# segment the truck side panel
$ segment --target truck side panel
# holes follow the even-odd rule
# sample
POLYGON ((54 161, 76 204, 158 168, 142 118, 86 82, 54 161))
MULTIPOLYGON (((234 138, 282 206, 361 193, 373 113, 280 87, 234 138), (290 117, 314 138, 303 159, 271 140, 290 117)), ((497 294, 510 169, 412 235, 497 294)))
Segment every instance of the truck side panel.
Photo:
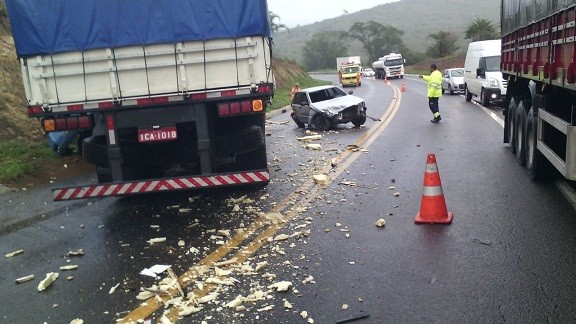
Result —
POLYGON ((40 56, 21 60, 28 103, 32 106, 55 106, 105 101, 117 101, 122 99, 168 95, 179 95, 228 88, 248 88, 252 85, 272 82, 269 58, 270 52, 266 37, 247 37, 239 39, 225 39, 202 42, 186 42, 114 49, 97 49, 81 53, 77 52, 40 56))

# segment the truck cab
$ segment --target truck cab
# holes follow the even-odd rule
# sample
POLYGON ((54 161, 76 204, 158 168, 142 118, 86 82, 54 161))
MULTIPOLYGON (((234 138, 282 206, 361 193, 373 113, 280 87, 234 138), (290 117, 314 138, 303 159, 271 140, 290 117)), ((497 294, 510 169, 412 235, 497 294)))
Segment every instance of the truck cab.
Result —
POLYGON ((361 86, 361 66, 355 63, 345 63, 340 66, 339 74, 340 80, 342 87, 349 86, 361 86))

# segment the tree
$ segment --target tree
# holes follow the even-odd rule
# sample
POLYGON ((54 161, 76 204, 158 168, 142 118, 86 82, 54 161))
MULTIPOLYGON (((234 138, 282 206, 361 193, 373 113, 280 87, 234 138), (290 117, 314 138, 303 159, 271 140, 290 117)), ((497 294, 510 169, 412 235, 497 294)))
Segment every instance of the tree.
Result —
POLYGON ((380 57, 388 53, 397 51, 404 46, 401 37, 404 32, 395 28, 390 25, 385 26, 374 21, 368 21, 367 23, 361 22, 357 22, 352 25, 348 32, 344 33, 344 37, 355 39, 361 43, 368 54, 370 61, 375 61, 380 57))
POLYGON ((478 18, 468 26, 465 32, 465 38, 470 39, 474 42, 475 41, 489 40, 499 38, 498 34, 497 29, 490 20, 478 18))
POLYGON ((333 31, 324 32, 315 34, 307 41, 303 47, 304 61, 304 65, 308 71, 329 68, 335 69, 336 59, 338 57, 347 56, 347 49, 341 37, 342 32, 333 31))
POLYGON ((281 24, 280 21, 281 20, 279 16, 273 12, 271 11, 269 11, 269 17, 270 27, 272 32, 277 32, 281 30, 282 29, 289 30, 289 29, 285 24, 281 24), (276 23, 276 20, 278 20, 278 23, 276 23))
POLYGON ((427 53, 430 57, 434 58, 438 58, 447 56, 457 51, 460 47, 456 44, 457 40, 457 36, 450 32, 440 31, 436 33, 428 35, 429 38, 431 38, 436 42, 428 48, 427 53))

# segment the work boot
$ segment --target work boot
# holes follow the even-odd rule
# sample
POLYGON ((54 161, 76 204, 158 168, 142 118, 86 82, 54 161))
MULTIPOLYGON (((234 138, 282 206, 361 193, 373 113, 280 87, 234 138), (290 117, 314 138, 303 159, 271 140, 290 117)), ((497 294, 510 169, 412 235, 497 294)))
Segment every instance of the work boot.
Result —
POLYGON ((440 115, 436 117, 432 120, 430 121, 433 123, 437 123, 442 119, 440 115))

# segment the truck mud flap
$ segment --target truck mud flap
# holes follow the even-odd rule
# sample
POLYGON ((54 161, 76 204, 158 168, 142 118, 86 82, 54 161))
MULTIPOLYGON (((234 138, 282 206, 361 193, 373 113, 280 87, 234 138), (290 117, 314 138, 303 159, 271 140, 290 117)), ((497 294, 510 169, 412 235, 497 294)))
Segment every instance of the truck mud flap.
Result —
POLYGON ((208 188, 253 185, 265 185, 269 183, 270 179, 270 174, 268 170, 260 170, 256 171, 219 174, 207 176, 181 177, 167 178, 138 181, 122 182, 75 187, 53 189, 53 201, 62 201, 79 199, 127 196, 139 194, 159 192, 175 191, 208 188))

